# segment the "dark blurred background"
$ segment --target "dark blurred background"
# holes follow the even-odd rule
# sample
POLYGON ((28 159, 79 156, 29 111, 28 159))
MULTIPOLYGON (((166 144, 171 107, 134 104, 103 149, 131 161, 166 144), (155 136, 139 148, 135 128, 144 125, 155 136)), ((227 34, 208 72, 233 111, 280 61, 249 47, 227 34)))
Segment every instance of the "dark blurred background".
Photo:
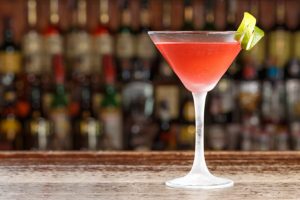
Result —
POLYGON ((167 64, 154 47, 147 34, 147 30, 236 30, 245 10, 251 13, 257 18, 257 23, 266 33, 264 39, 250 52, 242 52, 216 87, 207 97, 205 116, 205 139, 206 148, 212 150, 300 150, 300 15, 299 0, 185 0, 4 0, 0 0, 0 29, 1 34, 0 61, 0 150, 182 150, 193 149, 194 145, 195 120, 192 96, 182 85, 167 64))

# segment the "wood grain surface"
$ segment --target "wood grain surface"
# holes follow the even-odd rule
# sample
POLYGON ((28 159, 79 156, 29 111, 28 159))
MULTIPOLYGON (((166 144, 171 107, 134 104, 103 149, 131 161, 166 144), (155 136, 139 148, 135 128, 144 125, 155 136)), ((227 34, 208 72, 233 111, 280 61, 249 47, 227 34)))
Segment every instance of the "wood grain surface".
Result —
POLYGON ((53 199, 57 200, 64 199, 88 199, 107 200, 123 199, 127 200, 144 199, 167 200, 176 199, 191 200, 202 199, 206 200, 215 199, 226 200, 249 199, 253 200, 260 199, 300 199, 300 152, 206 152, 207 163, 212 173, 235 180, 235 186, 227 189, 203 190, 188 190, 168 188, 163 184, 166 180, 186 174, 191 167, 193 156, 192 152, 84 152, 79 153, 73 152, 47 152, 43 153, 9 152, 1 152, 0 157, 0 199, 20 199, 24 200, 47 199, 53 199))

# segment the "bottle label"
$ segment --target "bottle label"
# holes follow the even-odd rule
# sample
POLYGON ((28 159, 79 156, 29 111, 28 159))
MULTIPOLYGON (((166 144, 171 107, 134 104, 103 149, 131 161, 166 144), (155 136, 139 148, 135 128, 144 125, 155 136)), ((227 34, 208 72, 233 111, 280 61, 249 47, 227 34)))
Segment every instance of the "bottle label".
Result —
POLYGON ((104 126, 104 137, 105 147, 108 149, 112 149, 119 150, 123 148, 122 142, 123 144, 122 129, 122 123, 121 114, 118 110, 107 108, 102 110, 101 118, 104 126))
POLYGON ((93 38, 93 44, 92 42, 93 48, 93 55, 92 60, 93 72, 100 73, 102 72, 102 56, 105 55, 109 55, 113 54, 113 39, 111 35, 107 33, 99 35, 98 35, 93 38))
POLYGON ((63 52, 63 40, 61 35, 57 34, 52 34, 54 35, 46 36, 44 39, 44 48, 45 46, 44 53, 44 57, 43 59, 44 63, 43 72, 46 73, 52 72, 52 56, 56 54, 62 54, 63 52))
POLYGON ((52 111, 51 115, 51 119, 53 124, 54 137, 52 143, 52 148, 55 150, 67 150, 71 149, 72 145, 72 141, 70 133, 70 123, 68 115, 67 110, 63 108, 59 108, 61 109, 56 109, 52 111))
POLYGON ((178 138, 178 142, 180 146, 181 145, 189 147, 193 147, 195 142, 195 132, 196 130, 195 125, 185 125, 181 127, 180 133, 178 138))
MULTIPOLYGON (((217 86, 215 91, 218 93, 217 96, 220 96, 220 102, 218 101, 216 101, 218 105, 214 106, 220 108, 220 113, 228 113, 233 111, 234 105, 234 100, 233 98, 235 90, 234 85, 230 79, 227 79, 223 78, 225 79, 221 79, 217 86)), ((218 114, 217 112, 216 114, 218 114)))
POLYGON ((189 101, 185 103, 183 107, 183 116, 186 121, 190 121, 190 122, 195 120, 195 112, 194 105, 193 101, 189 101))
POLYGON ((17 134, 20 133, 21 129, 21 125, 19 121, 14 117, 7 117, 9 118, 4 118, 1 122, 1 133, 6 135, 7 140, 12 141, 16 138, 17 134))
POLYGON ((100 129, 98 121, 92 118, 88 118, 90 119, 85 120, 80 123, 80 133, 82 137, 84 137, 87 142, 88 148, 88 149, 92 150, 96 150, 99 142, 100 129))
POLYGON ((138 57, 145 59, 151 59, 155 57, 156 51, 155 47, 148 34, 143 32, 137 36, 137 51, 138 57))
POLYGON ((93 97, 92 98, 92 102, 93 110, 96 114, 97 113, 100 111, 100 107, 103 97, 104 96, 100 93, 94 93, 93 97))
POLYGON ((39 74, 41 73, 42 63, 42 39, 40 35, 35 31, 30 31, 24 36, 22 45, 24 57, 25 65, 25 72, 29 74, 39 74))
POLYGON ((101 55, 110 54, 108 55, 113 54, 113 39, 111 35, 107 33, 103 34, 100 34, 93 38, 93 48, 95 52, 96 53, 101 55))
POLYGON ((21 72, 21 54, 18 52, 0 52, 0 73, 6 74, 9 73, 17 74, 21 72))
POLYGON ((269 55, 271 59, 277 66, 282 67, 286 64, 290 57, 291 56, 290 51, 290 41, 291 37, 289 32, 282 30, 278 30, 270 33, 269 49, 270 55, 269 55))
POLYGON ((243 111, 251 111, 249 112, 255 111, 258 109, 260 97, 260 85, 258 81, 244 81, 240 83, 240 92, 238 96, 239 103, 243 111))
POLYGON ((43 109, 47 116, 48 115, 49 117, 49 111, 51 110, 50 106, 51 108, 51 104, 53 100, 53 95, 51 93, 47 92, 45 92, 42 98, 43 105, 43 109))
POLYGON ((37 140, 36 142, 38 146, 33 147, 36 148, 40 150, 46 150, 49 143, 50 127, 50 126, 49 122, 44 119, 40 119, 33 119, 30 123, 30 134, 38 139, 37 140))
POLYGON ((67 38, 67 56, 70 62, 71 68, 72 66, 72 71, 74 71, 78 73, 89 74, 91 71, 91 39, 88 33, 84 32, 85 31, 82 31, 78 32, 70 33, 67 38))
POLYGON ((178 118, 179 113, 179 90, 177 86, 175 85, 158 85, 156 88, 155 92, 156 104, 156 114, 158 118, 160 113, 158 104, 159 106, 161 103, 162 102, 166 102, 169 106, 168 113, 169 111, 170 117, 171 119, 175 119, 178 118))
POLYGON ((117 36, 116 45, 116 53, 119 58, 128 58, 133 57, 135 53, 135 49, 134 44, 135 44, 133 35, 130 33, 121 33, 117 36))

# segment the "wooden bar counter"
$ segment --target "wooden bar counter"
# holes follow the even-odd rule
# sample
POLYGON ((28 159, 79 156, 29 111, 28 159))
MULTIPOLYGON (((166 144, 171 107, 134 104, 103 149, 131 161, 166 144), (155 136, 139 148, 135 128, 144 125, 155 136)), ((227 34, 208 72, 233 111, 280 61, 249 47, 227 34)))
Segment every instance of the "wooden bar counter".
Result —
POLYGON ((0 152, 0 199, 8 200, 13 199, 31 200, 40 199, 70 199, 74 200, 81 199, 113 200, 118 199, 130 200, 141 199, 167 200, 176 199, 188 200, 199 199, 241 200, 274 199, 300 199, 300 152, 206 152, 206 158, 208 166, 212 173, 234 180, 235 184, 232 188, 209 190, 188 190, 168 188, 163 184, 166 180, 186 174, 191 166, 193 158, 193 152, 79 152, 43 152, 39 153, 15 152, 0 152))

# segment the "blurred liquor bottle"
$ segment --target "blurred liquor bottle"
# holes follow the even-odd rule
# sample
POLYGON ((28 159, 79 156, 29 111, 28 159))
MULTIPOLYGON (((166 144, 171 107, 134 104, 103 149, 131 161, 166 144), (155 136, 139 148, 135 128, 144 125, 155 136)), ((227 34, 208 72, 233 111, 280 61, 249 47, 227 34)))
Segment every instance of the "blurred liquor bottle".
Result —
POLYGON ((236 102, 237 88, 234 83, 232 79, 230 79, 225 76, 225 77, 221 79, 215 88, 210 93, 208 97, 208 115, 209 126, 208 131, 209 145, 211 149, 216 150, 223 150, 228 146, 225 144, 231 140, 237 140, 236 136, 237 137, 234 126, 235 127, 239 121, 239 114, 237 109, 235 109, 236 102), (229 133, 226 132, 230 130, 234 131, 229 133), (231 128, 225 129, 230 126, 231 128), (231 137, 227 140, 225 139, 231 137))
POLYGON ((285 107, 286 104, 285 99, 286 94, 285 93, 284 72, 282 68, 276 66, 271 63, 267 63, 267 65, 264 71, 265 71, 263 78, 262 85, 262 110, 261 108, 262 120, 266 123, 273 123, 277 124, 277 123, 285 121, 286 118, 285 107))
POLYGON ((286 93, 287 99, 287 116, 290 121, 291 122, 295 122, 300 120, 300 47, 300 30, 300 24, 299 22, 297 29, 293 30, 292 51, 292 57, 285 67, 286 89, 287 95, 286 93))
MULTIPOLYGON (((289 128, 292 140, 291 148, 295 150, 299 150, 300 148, 300 122, 299 124, 300 116, 300 61, 294 57, 294 58, 290 60, 286 67, 286 87, 287 115, 286 117, 289 119, 289 128)), ((294 55, 296 55, 297 51, 294 47, 294 55)))
POLYGON ((42 72, 44 76, 49 76, 53 69, 52 62, 52 57, 55 55, 59 55, 63 54, 63 40, 59 26, 59 5, 58 0, 50 0, 50 16, 48 24, 43 33, 43 42, 44 46, 43 53, 44 54, 43 61, 43 70, 42 72))
POLYGON ((132 78, 133 58, 135 55, 135 42, 134 31, 132 30, 131 23, 131 14, 129 8, 129 1, 125 0, 123 0, 119 2, 121 2, 121 6, 120 10, 122 10, 121 19, 121 24, 116 37, 116 54, 118 65, 118 66, 120 73, 120 80, 124 82, 129 82, 132 78))
POLYGON ((241 130, 240 134, 241 138, 241 142, 240 149, 243 150, 251 150, 255 149, 255 145, 254 141, 256 137, 261 131, 260 117, 261 93, 261 83, 259 82, 257 70, 254 63, 252 59, 245 59, 243 65, 241 72, 241 79, 236 81, 239 83, 238 94, 237 94, 240 117, 241 130))
POLYGON ((195 130, 196 132, 195 125, 195 112, 193 99, 191 94, 186 94, 184 98, 183 99, 181 106, 181 118, 180 116, 181 122, 181 128, 177 138, 178 148, 179 149, 191 149, 194 147, 195 139, 195 130))
POLYGON ((194 30, 194 17, 193 4, 192 6, 193 1, 191 0, 185 0, 184 3, 184 18, 183 22, 184 21, 183 25, 182 30, 194 30))
POLYGON ((113 34, 109 27, 110 18, 109 11, 109 0, 99 0, 99 20, 98 24, 96 28, 92 33, 92 72, 91 78, 92 102, 93 112, 95 116, 98 116, 100 109, 103 93, 101 86, 103 82, 103 65, 102 67, 103 62, 102 60, 104 55, 114 55, 114 41, 113 34))
POLYGON ((42 88, 40 82, 40 78, 35 76, 31 76, 30 84, 31 82, 30 91, 30 99, 31 109, 30 115, 28 120, 26 120, 26 126, 25 131, 26 135, 25 137, 26 145, 26 149, 31 150, 29 149, 36 150, 50 150, 50 143, 52 139, 52 134, 51 136, 52 131, 50 126, 50 122, 48 118, 44 115, 42 104, 42 88))
POLYGON ((42 38, 36 27, 37 19, 37 5, 36 0, 28 0, 27 3, 27 24, 28 28, 27 31, 23 37, 22 46, 23 60, 24 66, 24 70, 27 75, 32 75, 37 76, 41 75, 43 64, 42 66, 42 61, 43 57, 42 50, 43 45, 42 42, 42 38))
POLYGON ((150 23, 148 1, 141 1, 140 24, 140 28, 135 37, 136 45, 136 53, 133 64, 132 75, 131 81, 123 87, 123 91, 122 98, 123 96, 124 126, 125 133, 128 139, 126 144, 129 149, 140 150, 150 150, 154 131, 154 121, 152 120, 153 108, 153 84, 148 80, 152 79, 152 69, 154 61, 156 57, 156 51, 154 46, 147 33, 149 29, 150 23))
POLYGON ((14 77, 19 76, 22 72, 21 57, 21 53, 19 45, 15 43, 13 31, 12 26, 12 19, 6 16, 3 20, 3 38, 2 43, 0 49, 0 62, 1 60, 0 67, 0 74, 2 75, 9 74, 13 74, 16 76, 14 77))
POLYGON ((268 52, 269 53, 268 58, 269 59, 277 66, 279 67, 283 67, 287 62, 290 58, 291 52, 290 54, 291 49, 290 44, 291 37, 291 33, 288 29, 285 23, 286 9, 286 1, 281 0, 277 0, 276 3, 276 23, 269 35, 268 52))
POLYGON ((0 148, 4 150, 22 149, 23 147, 22 124, 18 116, 20 112, 19 107, 18 101, 19 95, 18 93, 23 85, 22 84, 22 75, 21 54, 20 47, 15 43, 12 26, 12 19, 6 16, 3 20, 3 36, 2 43, 0 49, 0 67, 1 89, 3 97, 1 101, 2 106, 1 115, 0 128, 1 146, 0 148))
POLYGON ((67 72, 74 80, 79 75, 87 75, 91 74, 91 41, 90 34, 86 30, 86 14, 87 10, 86 5, 86 0, 77 0, 79 1, 72 0, 70 7, 72 7, 72 24, 69 31, 66 36, 66 50, 67 64, 68 68, 67 72))
POLYGON ((69 82, 71 88, 70 93, 70 104, 69 106, 71 118, 72 123, 76 123, 77 120, 80 116, 80 97, 81 81, 82 77, 86 76, 91 74, 91 39, 90 35, 86 30, 86 19, 87 15, 86 0, 78 0, 80 1, 71 0, 69 6, 72 12, 72 19, 71 26, 66 36, 66 52, 67 70, 66 77, 69 82))
POLYGON ((53 137, 51 143, 51 150, 71 150, 72 148, 73 138, 71 134, 71 127, 69 114, 68 109, 68 100, 66 95, 64 83, 65 83, 65 69, 62 56, 60 55, 53 55, 53 62, 55 77, 55 92, 52 103, 51 107, 50 118, 53 128, 53 137))
POLYGON ((50 117, 51 106, 53 99, 53 95, 52 91, 54 83, 54 70, 53 72, 54 67, 52 66, 53 62, 53 55, 63 55, 63 40, 59 26, 59 5, 58 0, 50 0, 50 10, 49 21, 47 27, 43 31, 43 36, 42 34, 43 42, 43 55, 42 64, 43 66, 41 72, 43 91, 42 102, 44 112, 46 116, 50 117))
POLYGON ((101 75, 103 66, 102 65, 102 56, 108 54, 110 55, 114 53, 114 42, 111 30, 110 31, 109 24, 110 19, 109 10, 109 1, 107 0, 99 0, 99 20, 98 24, 96 28, 92 33, 92 67, 93 75, 98 77, 101 75))
POLYGON ((240 112, 241 115, 250 113, 254 113, 259 112, 261 99, 261 86, 260 82, 258 78, 258 74, 257 69, 253 60, 249 59, 245 59, 241 70, 240 79, 236 82, 240 84, 239 85, 237 99, 238 97, 238 104, 240 112))
POLYGON ((152 147, 153 150, 176 150, 177 148, 177 135, 176 131, 172 125, 171 120, 171 113, 170 106, 167 101, 161 101, 159 107, 159 116, 158 121, 159 125, 159 129, 154 139, 152 147))
POLYGON ((17 101, 17 95, 15 85, 13 82, 9 82, 7 81, 8 84, 3 93, 3 107, 1 111, 0 130, 0 149, 3 150, 22 150, 23 148, 22 124, 18 118, 17 101))
POLYGON ((116 86, 116 70, 113 59, 112 55, 104 55, 102 59, 102 65, 104 69, 105 85, 105 90, 103 98, 101 104, 100 115, 100 119, 103 124, 103 148, 107 150, 119 150, 123 149, 123 137, 121 109, 117 91, 116 86))
POLYGON ((91 93, 89 77, 85 76, 86 77, 83 77, 81 81, 80 96, 80 116, 76 122, 75 121, 75 126, 76 128, 74 132, 75 134, 75 139, 74 143, 75 145, 75 149, 86 150, 97 150, 101 149, 101 135, 103 130, 102 129, 101 123, 94 114, 92 110, 92 95, 91 93))
POLYGON ((126 144, 127 148, 133 150, 150 150, 152 145, 152 141, 155 133, 157 131, 153 119, 153 85, 145 80, 136 80, 129 83, 123 88, 122 97, 123 108, 124 126, 124 131, 126 139, 127 137, 126 144))
MULTIPOLYGON (((24 69, 24 73, 22 73, 21 77, 17 84, 18 98, 18 104, 19 116, 22 123, 23 129, 27 124, 27 122, 30 118, 30 90, 32 81, 40 77, 42 68, 42 38, 36 27, 37 19, 37 5, 36 0, 27 0, 27 28, 26 32, 23 36, 22 41, 23 65, 24 69)), ((24 136, 24 140, 26 143, 26 139, 24 136)))
POLYGON ((285 129, 287 120, 286 115, 286 101, 285 84, 283 78, 283 69, 271 64, 272 63, 268 63, 264 71, 262 83, 262 93, 261 112, 261 116, 262 126, 265 134, 260 135, 267 140, 267 135, 270 141, 268 148, 263 148, 263 150, 267 150, 276 149, 278 145, 277 136, 282 133, 278 131, 285 129))

